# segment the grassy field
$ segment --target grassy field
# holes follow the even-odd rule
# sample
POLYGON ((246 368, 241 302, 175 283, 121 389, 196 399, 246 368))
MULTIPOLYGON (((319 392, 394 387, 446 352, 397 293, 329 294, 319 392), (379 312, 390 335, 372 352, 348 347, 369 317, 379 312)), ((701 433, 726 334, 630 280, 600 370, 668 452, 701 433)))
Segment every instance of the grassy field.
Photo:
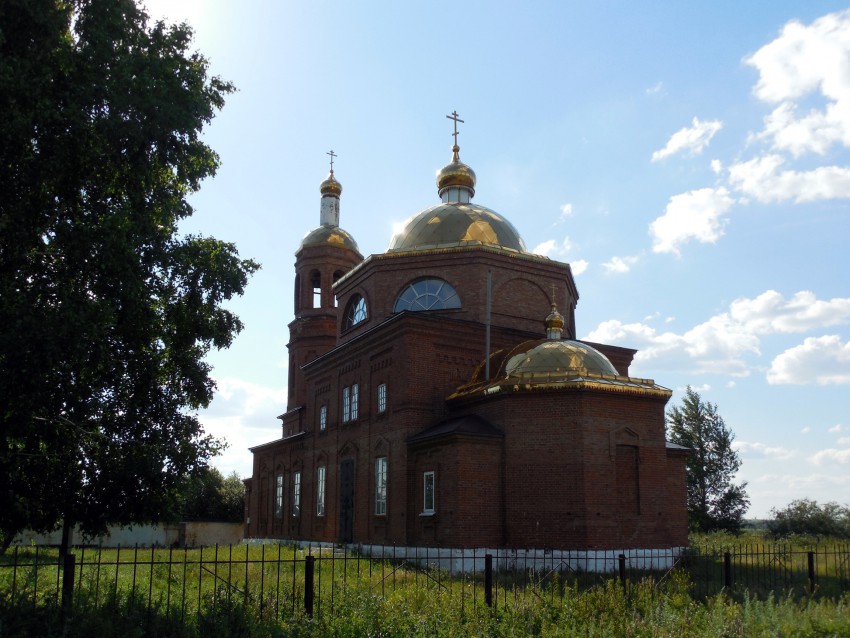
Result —
MULTIPOLYGON (((76 550, 75 597, 63 625, 60 600, 61 578, 56 550, 18 551, 17 568, 10 568, 11 554, 0 557, 0 636, 162 636, 214 638, 224 636, 850 636, 850 595, 828 592, 810 598, 805 585, 771 595, 765 586, 754 592, 742 584, 720 594, 704 595, 705 583, 693 582, 699 571, 678 570, 649 579, 633 572, 625 586, 616 579, 554 573, 496 574, 495 608, 485 605, 482 576, 461 576, 435 570, 420 570, 395 562, 344 557, 331 549, 311 550, 316 555, 314 615, 308 618, 304 610, 305 549, 275 545, 241 545, 217 550, 76 550)), ((733 551, 764 540, 756 537, 723 538, 698 539, 733 551)), ((795 560, 809 548, 806 540, 786 543, 785 560, 795 560)), ((715 563, 704 570, 722 579, 720 567, 715 563)), ((735 576, 742 581, 745 573, 739 568, 735 576)))

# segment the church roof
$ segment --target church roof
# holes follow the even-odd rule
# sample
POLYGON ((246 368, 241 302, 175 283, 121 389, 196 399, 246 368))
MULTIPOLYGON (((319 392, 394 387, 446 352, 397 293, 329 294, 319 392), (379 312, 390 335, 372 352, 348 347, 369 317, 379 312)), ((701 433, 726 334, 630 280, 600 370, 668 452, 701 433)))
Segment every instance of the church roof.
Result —
POLYGON ((303 239, 297 252, 306 247, 323 246, 329 246, 347 248, 360 253, 358 245, 350 233, 337 226, 327 226, 323 225, 308 233, 303 239))
POLYGON ((486 245, 523 253, 527 252, 525 244, 517 231, 509 221, 494 211, 482 206, 469 202, 445 202, 424 210, 407 220, 402 230, 393 237, 386 252, 400 252, 455 247, 486 245))
POLYGON ((460 435, 490 438, 502 438, 504 435, 500 430, 478 415, 466 415, 449 419, 409 437, 406 443, 413 444, 454 435, 460 435))

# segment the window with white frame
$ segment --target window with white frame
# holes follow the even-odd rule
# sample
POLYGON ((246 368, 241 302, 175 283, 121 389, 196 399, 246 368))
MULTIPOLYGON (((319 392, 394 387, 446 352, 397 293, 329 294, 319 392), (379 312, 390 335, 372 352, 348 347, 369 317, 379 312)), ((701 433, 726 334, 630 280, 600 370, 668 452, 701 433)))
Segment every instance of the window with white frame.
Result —
POLYGON ((279 473, 276 477, 275 499, 274 504, 274 517, 278 519, 282 518, 283 508, 283 475, 279 473))
POLYGON ((424 473, 423 478, 424 492, 423 505, 423 513, 428 514, 433 514, 435 511, 435 471, 429 471, 424 473))
POLYGON ((342 421, 345 423, 351 420, 351 387, 344 387, 342 390, 342 421))
POLYGON ((326 480, 326 466, 319 466, 317 473, 317 516, 321 517, 325 516, 325 502, 326 480))
POLYGON ((379 413, 385 413, 387 406, 387 387, 386 383, 380 383, 377 388, 377 408, 379 413))
POLYGON ((388 465, 386 457, 380 457, 376 459, 375 468, 375 515, 386 515, 387 511, 387 469, 388 465))
POLYGON ((325 431, 327 427, 327 414, 328 412, 327 405, 323 405, 320 407, 319 418, 319 427, 320 431, 325 431))
POLYGON ((342 389, 342 421, 345 423, 358 419, 359 405, 359 385, 355 383, 342 389))
POLYGON ((293 473, 293 489, 292 512, 292 517, 298 517, 300 513, 301 479, 301 471, 297 471, 293 473))

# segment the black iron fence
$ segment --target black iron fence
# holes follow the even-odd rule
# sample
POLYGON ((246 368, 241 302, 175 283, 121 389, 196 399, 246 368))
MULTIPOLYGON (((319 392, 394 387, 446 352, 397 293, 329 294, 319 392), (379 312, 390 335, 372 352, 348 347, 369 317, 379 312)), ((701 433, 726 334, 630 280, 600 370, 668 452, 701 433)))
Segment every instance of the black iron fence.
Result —
POLYGON ((508 607, 529 596, 549 601, 616 579, 627 589, 640 580, 662 589, 665 581, 675 580, 697 599, 724 592, 754 596, 780 595, 836 597, 850 590, 850 544, 801 548, 784 544, 743 546, 731 548, 697 547, 671 551, 608 553, 519 550, 458 550, 387 548, 346 549, 304 545, 243 544, 195 549, 130 549, 78 548, 63 558, 54 547, 13 548, 0 558, 0 593, 19 606, 54 605, 65 613, 102 605, 120 595, 151 612, 152 606, 183 622, 206 606, 214 606, 241 596, 271 613, 293 617, 331 614, 343 598, 355 590, 382 599, 390 595, 439 595, 463 609, 508 607))

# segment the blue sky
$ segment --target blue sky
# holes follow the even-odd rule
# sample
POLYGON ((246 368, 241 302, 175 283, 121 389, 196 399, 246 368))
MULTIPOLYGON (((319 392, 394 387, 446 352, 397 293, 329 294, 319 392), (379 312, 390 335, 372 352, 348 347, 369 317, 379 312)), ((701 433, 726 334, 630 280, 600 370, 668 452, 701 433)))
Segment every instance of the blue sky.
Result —
POLYGON ((577 313, 578 337, 640 349, 631 372, 671 388, 677 404, 688 383, 717 406, 736 437, 755 517, 799 497, 850 502, 850 104, 850 9, 834 2, 464 2, 290 2, 267 0, 148 0, 151 14, 192 23, 196 47, 211 60, 213 72, 235 83, 238 89, 206 132, 206 140, 222 157, 222 169, 192 199, 197 213, 182 228, 235 242, 242 254, 264 264, 243 297, 231 304, 247 326, 230 349, 210 356, 220 391, 201 419, 209 431, 228 440, 231 447, 216 463, 223 471, 251 475, 249 447, 275 439, 286 402, 287 323, 292 319, 294 253, 303 235, 319 224, 319 183, 327 175, 329 149, 337 152, 336 175, 342 184, 341 226, 354 235, 364 255, 384 252, 397 224, 438 200, 433 176, 450 158, 451 124, 444 115, 459 111, 461 158, 478 173, 475 201, 510 218, 531 250, 572 264, 580 295, 577 313))

